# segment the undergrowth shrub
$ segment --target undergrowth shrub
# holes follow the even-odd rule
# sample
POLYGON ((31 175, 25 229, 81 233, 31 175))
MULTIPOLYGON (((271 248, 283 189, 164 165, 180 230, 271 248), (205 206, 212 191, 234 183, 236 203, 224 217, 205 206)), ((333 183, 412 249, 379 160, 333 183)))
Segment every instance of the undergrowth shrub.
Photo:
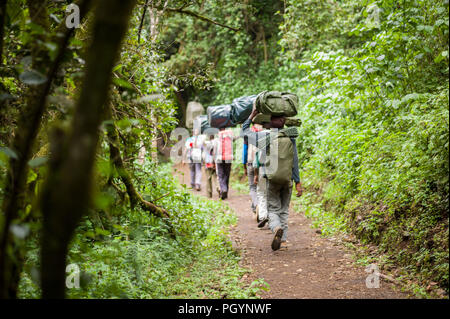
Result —
MULTIPOLYGON (((140 169, 136 171, 136 178, 143 182, 141 191, 148 200, 157 200, 157 204, 166 208, 171 216, 170 220, 177 234, 175 239, 169 236, 166 223, 139 209, 130 210, 124 203, 119 204, 112 194, 102 194, 111 197, 103 213, 94 212, 83 220, 72 243, 68 257, 68 264, 77 264, 81 272, 80 289, 68 289, 68 297, 73 298, 247 298, 256 297, 259 290, 266 285, 260 279, 248 286, 241 282, 241 276, 248 271, 238 265, 240 257, 232 250, 227 228, 237 220, 227 206, 219 202, 211 201, 192 195, 186 188, 179 185, 172 173, 170 165, 158 165, 147 163, 140 169)), ((25 270, 22 276, 20 287, 21 298, 39 298, 37 271, 39 267, 38 250, 36 242, 30 242, 31 249, 27 257, 25 270)))

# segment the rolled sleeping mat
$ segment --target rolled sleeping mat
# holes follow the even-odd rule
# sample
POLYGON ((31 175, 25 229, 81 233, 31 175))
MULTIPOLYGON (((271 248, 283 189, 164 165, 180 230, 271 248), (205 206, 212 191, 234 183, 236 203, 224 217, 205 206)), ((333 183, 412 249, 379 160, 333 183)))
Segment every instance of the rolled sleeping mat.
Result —
POLYGON ((300 127, 302 123, 301 119, 293 117, 287 117, 285 121, 285 126, 292 127, 300 127))
POLYGON ((232 121, 231 114, 231 110, 232 108, 230 104, 224 104, 226 105, 210 106, 207 108, 207 112, 208 120, 210 127, 217 128, 221 128, 233 126, 236 124, 232 121))
MULTIPOLYGON (((255 124, 261 124, 270 123, 272 115, 259 113, 254 117, 252 122, 255 124)), ((302 123, 300 119, 295 117, 285 117, 285 121, 284 125, 290 127, 300 127, 302 123)))

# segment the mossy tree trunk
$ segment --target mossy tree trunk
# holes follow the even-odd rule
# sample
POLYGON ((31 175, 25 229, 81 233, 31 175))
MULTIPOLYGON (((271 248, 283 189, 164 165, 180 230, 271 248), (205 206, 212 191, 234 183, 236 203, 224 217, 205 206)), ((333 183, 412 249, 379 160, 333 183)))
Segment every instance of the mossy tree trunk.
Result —
MULTIPOLYGON (((162 218, 166 218, 170 217, 166 210, 148 201, 144 200, 134 186, 131 176, 126 168, 122 158, 119 146, 119 138, 117 130, 112 120, 106 126, 111 164, 117 171, 123 184, 125 185, 127 194, 130 202, 130 206, 133 208, 138 205, 144 210, 149 212, 158 217, 162 218)), ((112 113, 109 107, 105 111, 109 119, 112 119, 112 113)))
POLYGON ((4 35, 4 30, 6 18, 7 11, 6 13, 7 4, 7 0, 0 0, 0 66, 4 65, 3 64, 3 45, 4 39, 3 41, 4 35))
MULTIPOLYGON (((15 245, 9 246, 13 239, 10 229, 12 221, 17 218, 19 209, 23 208, 26 177, 28 172, 27 163, 30 157, 32 145, 36 137, 40 121, 42 115, 35 106, 40 93, 44 88, 46 84, 34 86, 30 86, 26 95, 26 102, 21 110, 18 122, 18 127, 15 131, 12 147, 17 156, 10 159, 9 168, 5 185, 3 207, 3 214, 1 226, 0 251, 0 298, 16 298, 16 285, 19 276, 17 265, 20 261, 20 251, 15 245)), ((36 39, 29 47, 33 61, 32 68, 44 74, 50 60, 47 52, 43 50, 38 41, 45 42, 45 35, 39 35, 36 39)), ((31 0, 27 0, 27 4, 31 21, 45 30, 49 31, 49 25, 48 16, 46 8, 47 4, 45 0, 40 2, 31 0)))
MULTIPOLYGON (((32 149, 36 139, 47 104, 47 97, 51 90, 52 83, 57 74, 59 68, 63 61, 68 43, 74 32, 74 29, 65 29, 64 21, 58 28, 58 32, 66 33, 62 38, 55 37, 59 43, 58 53, 54 61, 50 61, 47 51, 42 48, 42 43, 46 41, 46 35, 41 35, 30 46, 34 69, 46 75, 46 82, 41 85, 29 87, 26 97, 26 103, 23 107, 14 136, 12 147, 17 154, 17 158, 11 158, 6 183, 3 206, 4 218, 1 228, 0 249, 0 298, 16 298, 20 273, 22 269, 24 251, 14 241, 9 230, 12 223, 18 216, 18 211, 25 206, 25 184, 28 171, 27 163, 32 155, 32 149)), ((39 1, 27 0, 31 21, 40 26, 50 35, 50 29, 45 1, 39 1)), ((85 17, 90 8, 91 0, 81 0, 76 3, 80 6, 80 21, 85 17)))
POLYGON ((90 204, 92 174, 99 136, 99 129, 104 113, 103 108, 107 102, 112 70, 120 54, 121 43, 126 33, 129 18, 136 1, 132 0, 100 0, 96 8, 93 29, 93 40, 88 52, 86 60, 86 70, 80 96, 77 102, 71 126, 71 130, 61 143, 54 142, 51 163, 51 169, 42 194, 40 207, 44 217, 41 241, 41 285, 43 298, 65 298, 65 277, 66 257, 69 244, 75 229, 90 204))

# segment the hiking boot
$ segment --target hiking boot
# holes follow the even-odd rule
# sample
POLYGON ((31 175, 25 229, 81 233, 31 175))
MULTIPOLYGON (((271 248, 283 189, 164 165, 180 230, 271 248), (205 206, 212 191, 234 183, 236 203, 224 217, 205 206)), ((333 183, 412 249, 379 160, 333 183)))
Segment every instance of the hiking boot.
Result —
POLYGON ((258 228, 261 228, 265 226, 268 221, 268 218, 265 218, 258 223, 258 228))
POLYGON ((227 192, 221 192, 221 199, 224 200, 227 198, 227 192))
POLYGON ((271 245, 273 251, 280 249, 281 243, 281 239, 283 235, 283 229, 280 227, 276 227, 274 231, 275 234, 271 245))
POLYGON ((201 191, 201 189, 200 185, 197 185, 196 187, 196 191, 201 191))

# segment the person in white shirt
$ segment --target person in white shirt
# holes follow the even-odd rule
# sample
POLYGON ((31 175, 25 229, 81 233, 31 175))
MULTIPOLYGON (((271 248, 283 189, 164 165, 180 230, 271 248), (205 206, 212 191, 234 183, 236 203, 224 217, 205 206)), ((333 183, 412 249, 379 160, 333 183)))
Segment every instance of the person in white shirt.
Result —
POLYGON ((215 154, 214 153, 215 142, 214 141, 214 135, 210 135, 208 139, 204 143, 203 156, 203 160, 205 165, 206 179, 206 187, 209 198, 213 198, 213 188, 214 180, 217 179, 216 169, 216 165, 214 159, 215 154))
POLYGON ((189 164, 190 172, 190 183, 192 188, 198 190, 196 191, 201 191, 202 168, 202 151, 205 140, 205 136, 200 134, 200 129, 194 129, 194 135, 190 137, 186 140, 185 147, 187 160, 189 164))

